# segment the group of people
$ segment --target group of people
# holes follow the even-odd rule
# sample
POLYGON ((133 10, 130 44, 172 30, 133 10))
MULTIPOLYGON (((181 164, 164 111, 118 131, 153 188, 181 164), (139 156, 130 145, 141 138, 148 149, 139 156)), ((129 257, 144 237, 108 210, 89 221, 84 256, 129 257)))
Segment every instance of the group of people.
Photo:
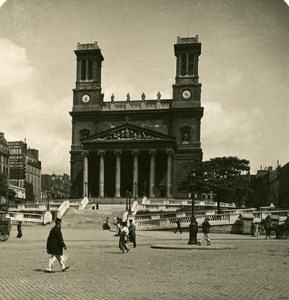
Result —
MULTIPOLYGON (((207 245, 211 245, 211 242, 209 237, 210 225, 208 218, 205 218, 204 222, 203 222, 200 227, 194 215, 191 220, 190 229, 190 235, 192 235, 190 238, 191 243, 190 241, 189 243, 201 245, 202 241, 198 241, 197 238, 198 228, 201 227, 204 235, 203 240, 207 242, 207 245)), ((175 231, 175 233, 180 232, 181 235, 182 233, 181 223, 179 219, 176 220, 177 227, 175 231)))
MULTIPOLYGON (((66 250, 67 248, 62 235, 61 228, 61 218, 56 218, 55 222, 55 226, 51 229, 48 237, 46 246, 47 252, 50 256, 47 269, 46 270, 47 273, 53 273, 52 268, 57 259, 59 263, 63 272, 67 270, 69 267, 65 265, 65 261, 63 257, 63 250, 66 250)), ((119 247, 122 253, 127 253, 130 249, 128 244, 130 241, 133 245, 133 247, 136 247, 136 229, 134 223, 133 225, 133 220, 129 219, 129 226, 127 226, 127 222, 122 222, 121 225, 119 240, 119 247)), ((108 216, 105 223, 110 229, 109 222, 109 217, 108 216)))
POLYGON ((252 237, 256 237, 260 235, 259 234, 258 227, 259 227, 257 222, 251 222, 251 226, 250 231, 251 229, 251 235, 252 237))
MULTIPOLYGON (((50 256, 47 267, 46 272, 51 273, 55 272, 52 269, 55 262, 57 261, 60 265, 63 272, 69 268, 65 263, 63 256, 63 250, 66 250, 67 248, 62 235, 61 228, 61 218, 56 218, 55 222, 55 226, 50 230, 49 235, 47 239, 46 248, 47 252, 50 256)), ((120 218, 114 217, 114 223, 119 229, 115 235, 119 236, 119 248, 122 253, 126 253, 130 251, 129 243, 132 243, 134 248, 136 247, 136 227, 132 218, 127 222, 128 219, 125 221, 120 218)), ((204 240, 206 240, 208 245, 210 245, 209 232, 210 224, 207 217, 201 226, 203 230, 204 236, 204 240)), ((22 238, 22 222, 20 221, 17 225, 18 235, 17 233, 17 238, 22 238)), ((175 232, 180 231, 181 234, 182 232, 180 220, 176 220, 177 228, 175 232)), ((107 217, 105 223, 110 229, 109 222, 109 217, 107 217)), ((195 218, 191 221, 197 223, 195 218)))
MULTIPOLYGON (((63 256, 63 250, 66 250, 67 248, 62 235, 61 228, 61 218, 56 218, 55 222, 55 226, 51 229, 48 237, 46 245, 47 252, 50 256, 47 269, 46 270, 47 273, 53 273, 52 268, 57 259, 59 263, 62 271, 66 271, 69 267, 65 263, 63 256)), ((117 227, 117 231, 115 236, 119 236, 119 247, 122 253, 126 253, 130 251, 129 243, 132 243, 134 248, 136 247, 136 227, 132 219, 127 219, 128 215, 124 215, 125 219, 124 218, 114 217, 113 224, 117 227)), ((198 228, 201 227, 204 235, 203 240, 207 242, 207 245, 212 245, 209 237, 210 225, 208 218, 207 217, 199 227, 195 216, 192 216, 189 231, 190 229, 190 244, 196 244, 201 245, 202 241, 197 239, 198 228)), ((258 236, 258 224, 252 222, 251 226, 251 230, 252 236, 258 236)), ((22 222, 20 221, 17 225, 17 238, 21 238, 23 234, 22 233, 22 222)), ((181 223, 179 219, 176 220, 177 227, 175 233, 179 232, 182 233, 181 223)), ((107 217, 103 229, 110 229, 109 222, 110 224, 109 217, 107 217)), ((265 229, 270 227, 268 220, 266 220, 265 229)), ((266 239, 268 235, 270 237, 266 229, 266 239)))
MULTIPOLYGON (((136 227, 132 219, 128 219, 128 213, 126 210, 122 218, 114 216, 112 224, 116 226, 116 229, 115 236, 119 236, 119 247, 122 252, 122 253, 126 253, 130 250, 129 245, 129 243, 132 243, 134 248, 136 247, 136 227)), ((107 217, 105 222, 103 225, 103 229, 106 230, 111 230, 109 217, 107 217)))
POLYGON ((132 243, 134 248, 136 247, 136 229, 135 224, 134 224, 132 219, 129 220, 129 224, 127 227, 127 222, 122 222, 120 231, 119 240, 119 247, 122 252, 122 253, 126 253, 130 250, 129 245, 128 243, 131 242, 132 243))

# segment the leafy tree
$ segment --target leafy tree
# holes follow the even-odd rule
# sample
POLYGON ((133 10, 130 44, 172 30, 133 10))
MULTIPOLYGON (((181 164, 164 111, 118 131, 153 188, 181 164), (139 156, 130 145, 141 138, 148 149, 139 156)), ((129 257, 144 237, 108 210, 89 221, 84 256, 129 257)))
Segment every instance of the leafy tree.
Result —
POLYGON ((192 170, 186 178, 182 181, 181 182, 178 187, 178 190, 182 192, 194 194, 197 194, 205 192, 210 192, 205 189, 205 175, 203 163, 202 161, 197 160, 193 162, 193 166, 192 170))
POLYGON ((35 200, 33 189, 33 184, 29 183, 30 182, 25 181, 24 184, 26 196, 26 201, 31 201, 31 202, 35 200))
POLYGON ((50 190, 51 190, 52 186, 53 188, 52 176, 47 174, 42 174, 41 179, 41 191, 45 193, 50 190))
POLYGON ((217 157, 203 162, 194 162, 193 167, 187 178, 183 181, 179 187, 179 191, 186 191, 192 193, 203 193, 214 192, 216 196, 215 200, 217 201, 218 211, 220 213, 220 200, 231 202, 237 200, 238 204, 243 203, 245 198, 250 192, 249 184, 247 175, 250 169, 248 160, 240 159, 237 157, 217 157))
POLYGON ((8 197, 9 201, 13 201, 16 195, 16 192, 12 189, 8 189, 8 197))

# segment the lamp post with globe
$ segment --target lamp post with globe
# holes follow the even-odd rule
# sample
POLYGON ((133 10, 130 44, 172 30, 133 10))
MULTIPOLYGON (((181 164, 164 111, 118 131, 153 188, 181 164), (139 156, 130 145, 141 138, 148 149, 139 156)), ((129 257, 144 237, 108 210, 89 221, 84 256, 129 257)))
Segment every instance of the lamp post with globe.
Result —
POLYGON ((197 244, 197 243, 198 223, 195 216, 195 178, 196 174, 194 173, 192 173, 192 177, 191 186, 192 187, 191 192, 191 198, 192 202, 191 211, 191 222, 189 226, 189 239, 188 244, 197 244))

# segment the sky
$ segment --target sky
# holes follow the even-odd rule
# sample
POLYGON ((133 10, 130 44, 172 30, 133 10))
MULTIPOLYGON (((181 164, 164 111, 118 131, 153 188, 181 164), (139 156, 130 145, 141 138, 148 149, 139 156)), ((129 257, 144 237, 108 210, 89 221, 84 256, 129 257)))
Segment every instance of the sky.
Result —
POLYGON ((252 175, 261 167, 284 165, 289 162, 289 16, 288 1, 276 0, 79 0, 8 0, 0 2, 0 130, 8 141, 26 140, 28 147, 38 149, 42 163, 42 174, 70 174, 71 118, 69 113, 72 109, 72 90, 75 86, 76 74, 76 60, 74 52, 78 43, 88 43, 97 41, 104 57, 102 68, 102 91, 107 101, 113 92, 116 100, 125 100, 128 91, 133 99, 140 99, 144 91, 148 99, 155 99, 159 90, 163 98, 172 98, 172 86, 175 80, 176 64, 173 45, 177 42, 177 36, 185 37, 199 35, 199 40, 202 44, 202 52, 199 62, 199 79, 202 84, 202 104, 204 111, 201 128, 201 142, 204 160, 222 156, 236 156, 250 161, 252 175))

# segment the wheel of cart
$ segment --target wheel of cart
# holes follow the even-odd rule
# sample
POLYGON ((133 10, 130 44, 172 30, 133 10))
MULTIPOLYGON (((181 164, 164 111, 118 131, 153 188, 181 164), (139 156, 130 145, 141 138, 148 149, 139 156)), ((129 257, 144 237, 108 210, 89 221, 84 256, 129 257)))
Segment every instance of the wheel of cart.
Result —
POLYGON ((278 225, 277 224, 276 231, 276 238, 279 239, 288 239, 289 237, 289 223, 285 222, 287 223, 285 223, 278 225))
POLYGON ((6 216, 6 214, 0 212, 0 241, 4 241, 8 240, 9 236, 10 236, 11 224, 11 218, 6 216))
POLYGON ((11 234, 2 228, 0 228, 0 241, 4 241, 8 240, 8 239, 10 235, 11 234))

